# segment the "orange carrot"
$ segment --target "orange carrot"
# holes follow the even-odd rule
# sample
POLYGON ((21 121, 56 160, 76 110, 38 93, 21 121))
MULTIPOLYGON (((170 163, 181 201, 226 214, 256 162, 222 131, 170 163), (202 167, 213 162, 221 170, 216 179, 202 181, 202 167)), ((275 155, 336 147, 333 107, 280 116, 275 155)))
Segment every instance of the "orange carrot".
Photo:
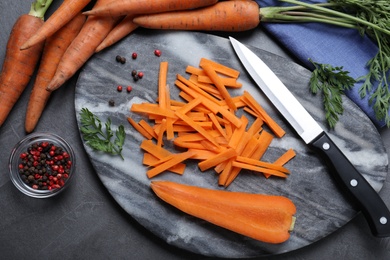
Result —
POLYGON ((190 158, 193 154, 193 152, 191 151, 186 151, 186 152, 175 154, 170 155, 168 159, 164 162, 163 162, 159 165, 147 171, 146 175, 147 173, 148 178, 152 178, 170 168, 190 158))
POLYGON ((40 29, 26 40, 21 47, 21 49, 26 49, 38 43, 43 41, 52 35, 76 16, 92 1, 90 0, 65 0, 53 14, 51 15, 40 29))
POLYGON ((29 13, 21 15, 16 21, 13 27, 7 44, 5 57, 0 77, 0 127, 4 123, 15 104, 30 81, 40 59, 44 44, 42 43, 29 50, 20 50, 21 45, 39 29, 43 24, 44 15, 47 9, 50 5, 52 1, 50 0, 38 0, 33 2, 29 13))
POLYGON ((209 189, 166 181, 151 181, 151 188, 160 199, 186 213, 237 233, 263 242, 275 244, 282 243, 288 240, 293 229, 295 220, 296 207, 292 201, 286 197, 282 196, 257 194, 209 189))
POLYGON ((119 0, 108 4, 91 10, 83 13, 89 15, 97 15, 114 16, 112 17, 127 15, 153 13, 158 13, 179 10, 186 10, 193 9, 210 5, 215 4, 218 0, 160 0, 156 1, 142 0, 119 0))
MULTIPOLYGON (((271 175, 286 178, 289 173, 282 165, 293 157, 293 151, 288 152, 272 163, 260 160, 270 145, 274 136, 262 128, 265 122, 269 124, 271 129, 276 128, 282 130, 270 117, 251 95, 244 90, 244 95, 230 97, 234 104, 238 104, 237 108, 248 108, 248 112, 256 118, 251 123, 244 113, 239 119, 235 112, 227 107, 226 99, 219 99, 212 96, 211 92, 217 95, 228 90, 224 88, 217 88, 215 83, 220 82, 222 78, 238 78, 239 72, 210 60, 202 59, 198 66, 209 67, 203 70, 188 66, 186 72, 191 74, 189 80, 178 74, 175 85, 182 90, 179 94, 186 102, 178 101, 171 99, 167 79, 168 62, 161 62, 160 67, 157 88, 157 96, 156 103, 149 103, 133 104, 130 110, 134 112, 146 114, 150 120, 155 122, 153 127, 147 124, 141 129, 141 123, 129 122, 140 132, 149 132, 144 137, 155 139, 157 144, 153 144, 152 140, 142 143, 141 148, 148 144, 148 149, 143 148, 146 152, 151 154, 156 153, 153 149, 162 150, 163 140, 170 140, 175 147, 193 152, 191 159, 198 160, 198 167, 202 172, 212 168, 219 175, 218 184, 227 188, 243 169, 261 172, 267 177, 271 175), (201 88, 196 78, 203 73, 207 75, 207 70, 212 70, 216 76, 210 77, 211 81, 205 88, 201 88)), ((158 167, 165 164, 164 169, 148 172, 151 177, 161 173, 166 167, 175 167, 174 154, 163 155, 159 154, 157 159, 149 158, 149 166, 158 167)))
POLYGON ((28 133, 32 132, 36 126, 43 112, 51 93, 45 89, 54 75, 58 64, 63 54, 72 41, 77 35, 85 21, 86 17, 80 13, 67 24, 60 29, 46 40, 45 45, 34 85, 32 90, 30 96, 26 112, 25 125, 25 131, 28 133))
POLYGON ((109 33, 106 37, 99 45, 96 49, 95 52, 99 52, 104 49, 111 46, 116 43, 118 42, 125 37, 135 30, 135 29, 139 27, 132 21, 134 17, 129 15, 128 15, 117 24, 109 33))
POLYGON ((252 29, 258 26, 260 22, 259 11, 259 5, 254 1, 223 1, 207 7, 191 10, 159 13, 155 14, 147 14, 138 16, 134 18, 133 22, 144 28, 155 29, 184 30, 222 31, 243 31, 252 29))
MULTIPOLYGON (((53 91, 61 86, 76 73, 95 52, 96 49, 120 19, 120 17, 91 17, 90 15, 87 19, 78 35, 72 42, 64 54, 53 78, 47 87, 47 90, 53 91)), ((93 8, 106 4, 115 0, 98 0, 93 8)))

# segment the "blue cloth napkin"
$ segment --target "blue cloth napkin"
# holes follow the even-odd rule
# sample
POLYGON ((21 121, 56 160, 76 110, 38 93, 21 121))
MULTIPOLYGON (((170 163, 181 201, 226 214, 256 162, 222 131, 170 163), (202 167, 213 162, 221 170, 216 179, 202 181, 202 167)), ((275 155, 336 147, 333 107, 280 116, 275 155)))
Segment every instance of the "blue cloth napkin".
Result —
MULTIPOLYGON (((313 69, 313 66, 309 60, 309 58, 318 63, 327 64, 334 66, 343 66, 344 70, 349 71, 349 75, 354 78, 366 75, 369 71, 366 65, 369 60, 375 56, 378 51, 378 47, 372 40, 367 37, 362 37, 357 30, 351 29, 320 23, 262 23, 261 26, 272 35, 292 54, 303 64, 309 69, 313 69)), ((346 95, 362 109, 374 123, 378 127, 382 127, 386 125, 383 121, 378 121, 372 107, 368 101, 368 97, 362 99, 358 92, 362 83, 356 83, 352 90, 346 91, 346 95)), ((271 6, 281 6, 287 4, 276 0, 256 0, 260 7, 271 6)), ((326 0, 309 1, 307 0, 303 2, 313 3, 326 2, 326 0)))

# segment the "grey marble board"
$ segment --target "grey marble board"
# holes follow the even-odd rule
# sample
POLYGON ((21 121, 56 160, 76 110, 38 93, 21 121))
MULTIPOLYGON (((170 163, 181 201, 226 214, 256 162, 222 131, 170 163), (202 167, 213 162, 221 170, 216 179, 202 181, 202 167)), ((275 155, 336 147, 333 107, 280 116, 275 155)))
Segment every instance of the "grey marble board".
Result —
MULTIPOLYGON (((289 252, 309 245, 327 236, 344 225, 359 213, 349 198, 341 192, 332 177, 330 171, 324 162, 314 151, 307 147, 299 137, 283 119, 253 83, 236 57, 228 40, 217 36, 192 32, 179 32, 137 31, 111 48, 93 56, 81 70, 76 87, 75 101, 76 113, 78 124, 80 110, 85 107, 103 119, 111 118, 114 129, 121 124, 126 128, 126 139, 123 152, 124 159, 94 151, 85 146, 87 152, 99 178, 119 205, 143 226, 171 245, 203 255, 234 258, 272 255, 289 252), (158 199, 152 192, 149 186, 151 180, 146 177, 146 167, 142 165, 143 152, 138 148, 143 138, 128 123, 126 119, 129 115, 137 121, 146 117, 130 112, 131 104, 143 102, 155 102, 157 95, 157 77, 160 61, 169 61, 168 81, 172 98, 178 98, 178 89, 173 85, 177 73, 186 76, 185 69, 186 65, 198 66, 201 57, 217 61, 242 71, 239 79, 244 85, 243 89, 233 91, 232 95, 240 94, 244 89, 250 91, 253 95, 287 132, 286 136, 281 139, 274 139, 263 159, 271 161, 288 149, 293 148, 298 155, 286 165, 292 174, 285 180, 274 178, 266 179, 262 176, 249 172, 241 173, 227 190, 270 194, 287 196, 294 202, 297 208, 295 228, 287 242, 275 245, 259 242, 223 229, 182 213, 158 199), (144 77, 135 82, 130 74, 133 69, 144 72, 144 77), (130 85, 134 88, 131 93, 117 91, 117 85, 130 85), (124 65, 115 60, 116 55, 124 56, 128 60, 124 65), (159 58, 154 55, 154 49, 159 49, 162 54, 159 58), (134 61, 130 55, 135 52, 139 55, 134 61), (116 101, 114 106, 109 105, 110 100, 116 101)), ((377 191, 381 189, 387 174, 388 162, 386 150, 375 127, 364 113, 349 99, 344 99, 345 112, 334 130, 329 130, 326 125, 320 97, 310 94, 308 84, 311 72, 286 59, 254 47, 250 47, 268 64, 315 118, 327 131, 340 148, 377 191)), ((217 185, 217 177, 213 171, 200 172, 195 163, 189 163, 185 173, 181 176, 167 172, 155 178, 168 180, 215 189, 223 189, 217 185)))

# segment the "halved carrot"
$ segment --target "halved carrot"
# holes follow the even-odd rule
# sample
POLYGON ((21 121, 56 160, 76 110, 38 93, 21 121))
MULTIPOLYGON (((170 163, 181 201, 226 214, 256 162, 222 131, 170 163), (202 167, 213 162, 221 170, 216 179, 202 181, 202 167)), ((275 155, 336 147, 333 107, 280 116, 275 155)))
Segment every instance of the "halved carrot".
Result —
POLYGON ((288 197, 245 193, 210 189, 172 182, 166 181, 151 181, 151 188, 159 198, 180 210, 186 213, 216 225, 263 242, 276 244, 285 242, 290 236, 290 232, 294 226, 296 208, 293 202, 288 197))

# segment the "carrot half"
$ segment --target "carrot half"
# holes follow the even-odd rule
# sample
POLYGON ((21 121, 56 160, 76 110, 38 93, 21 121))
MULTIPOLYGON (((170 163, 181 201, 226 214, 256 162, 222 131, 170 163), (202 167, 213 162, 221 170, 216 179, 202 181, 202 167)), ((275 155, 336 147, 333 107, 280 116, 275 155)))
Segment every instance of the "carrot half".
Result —
MULTIPOLYGON (((58 65, 55 75, 47 87, 47 91, 53 91, 59 88, 76 73, 95 52, 96 49, 120 19, 120 17, 93 17, 89 16, 83 26, 79 33, 69 46, 58 65)), ((113 1, 114 0, 98 0, 95 5, 94 8, 113 1)))
POLYGON ((27 49, 36 44, 44 41, 56 32, 81 12, 83 8, 85 8, 92 0, 65 0, 54 13, 49 17, 41 28, 34 34, 26 40, 20 48, 23 49, 27 49))
POLYGON ((30 81, 33 74, 37 66, 42 53, 44 44, 42 43, 28 50, 21 50, 20 47, 28 38, 35 34, 38 29, 43 25, 44 14, 52 2, 51 0, 38 0, 32 3, 31 8, 28 14, 24 14, 19 17, 14 24, 7 43, 6 52, 4 61, 0 77, 0 126, 2 126, 17 101, 30 81))
POLYGON ((192 10, 159 13, 155 14, 147 14, 138 16, 134 18, 133 22, 144 28, 155 29, 184 30, 220 31, 243 31, 252 29, 258 26, 260 22, 259 7, 255 1, 222 1, 210 6, 205 7, 192 10))
POLYGON ((283 243, 289 239, 290 233, 294 228, 296 208, 293 202, 288 197, 272 195, 258 194, 210 189, 182 184, 168 181, 151 181, 151 189, 160 199, 182 211, 188 214, 229 230, 260 241, 273 244, 283 243))
POLYGON ((32 132, 35 128, 42 114, 48 100, 49 100, 51 93, 45 89, 54 75, 58 64, 64 52, 79 32, 86 19, 86 17, 80 13, 69 22, 46 40, 36 78, 33 88, 31 92, 26 112, 25 125, 25 131, 28 133, 32 132))
POLYGON ((215 4, 219 0, 160 0, 156 1, 144 0, 119 0, 92 10, 84 12, 84 14, 89 15, 110 16, 114 17, 118 16, 139 14, 152 13, 158 13, 179 10, 188 10, 215 4))

